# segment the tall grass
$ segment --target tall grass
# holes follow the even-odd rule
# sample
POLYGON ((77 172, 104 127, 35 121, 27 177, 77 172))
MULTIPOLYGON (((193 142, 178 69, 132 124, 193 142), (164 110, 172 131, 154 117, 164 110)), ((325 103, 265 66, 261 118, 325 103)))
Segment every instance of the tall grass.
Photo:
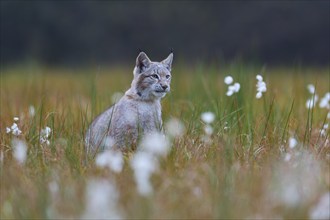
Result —
POLYGON ((82 216, 86 207, 86 188, 88 180, 102 178, 108 179, 114 182, 119 193, 118 208, 124 218, 271 218, 306 218, 320 197, 330 189, 330 158, 329 131, 321 137, 319 130, 330 120, 326 118, 327 110, 316 107, 308 110, 304 105, 309 96, 305 86, 310 83, 317 84, 316 92, 321 96, 329 91, 329 69, 297 68, 278 68, 270 69, 234 64, 223 68, 205 67, 188 68, 184 66, 173 67, 172 90, 163 101, 163 118, 165 122, 172 117, 178 118, 185 124, 186 132, 182 137, 175 139, 170 153, 167 158, 162 159, 159 170, 152 178, 154 193, 146 199, 137 193, 132 171, 128 163, 134 153, 125 154, 125 166, 120 174, 96 167, 94 163, 84 164, 84 134, 89 124, 94 117, 110 106, 112 93, 123 92, 129 88, 132 77, 131 69, 106 69, 98 68, 86 70, 53 69, 33 67, 8 69, 1 73, 0 150, 2 154, 0 208, 1 218, 78 218, 82 216), (27 142, 28 148, 28 156, 24 165, 19 165, 12 156, 13 147, 11 141, 15 136, 6 133, 6 128, 12 124, 14 115, 20 117, 18 124, 23 133, 18 138, 27 142), (211 143, 203 142, 203 123, 200 119, 200 114, 206 111, 212 111, 217 118, 212 124, 214 130, 211 143), (242 85, 240 91, 229 98, 225 95, 227 87, 223 82, 224 77, 229 74, 242 85), (261 72, 267 85, 267 91, 260 100, 256 99, 255 76, 261 72), (46 125, 52 129, 49 146, 40 143, 40 132, 46 125), (290 137, 297 138, 299 145, 291 150, 287 142, 290 137), (28 109, 32 104, 37 112, 34 116, 29 116, 28 109), (303 194, 306 187, 311 189, 303 194), (285 159, 289 154, 292 159, 285 159), (298 196, 298 200, 291 199, 298 196))

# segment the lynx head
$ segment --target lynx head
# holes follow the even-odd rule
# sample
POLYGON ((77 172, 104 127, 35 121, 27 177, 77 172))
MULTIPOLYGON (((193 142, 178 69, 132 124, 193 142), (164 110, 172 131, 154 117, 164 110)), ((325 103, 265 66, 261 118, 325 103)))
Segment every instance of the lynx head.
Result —
POLYGON ((141 52, 138 56, 136 60, 136 65, 133 72, 134 78, 132 83, 132 87, 141 98, 151 100, 163 98, 170 90, 171 74, 171 68, 173 57, 173 52, 164 60, 160 62, 155 62, 151 61, 145 53, 141 52))

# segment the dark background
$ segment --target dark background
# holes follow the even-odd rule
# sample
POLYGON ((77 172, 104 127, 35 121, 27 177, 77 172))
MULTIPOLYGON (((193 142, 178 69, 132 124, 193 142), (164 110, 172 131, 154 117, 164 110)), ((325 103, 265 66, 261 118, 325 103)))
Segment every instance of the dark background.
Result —
POLYGON ((165 1, 11 1, 1 0, 1 65, 16 64, 32 61, 48 65, 81 66, 96 64, 108 64, 134 61, 139 48, 146 52, 152 60, 159 60, 166 57, 173 47, 176 59, 185 62, 229 62, 233 60, 238 60, 244 62, 259 62, 271 65, 292 65, 298 63, 306 65, 329 65, 330 58, 329 53, 329 21, 330 1, 181 1, 177 2, 165 1))

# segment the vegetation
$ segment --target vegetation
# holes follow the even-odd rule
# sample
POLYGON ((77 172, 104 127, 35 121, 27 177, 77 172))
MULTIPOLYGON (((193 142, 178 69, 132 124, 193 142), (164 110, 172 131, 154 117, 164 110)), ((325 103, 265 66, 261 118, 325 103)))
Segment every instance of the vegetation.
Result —
POLYGON ((135 59, 139 48, 158 59, 169 53, 171 46, 175 52, 175 60, 196 61, 216 61, 217 56, 228 61, 238 58, 246 62, 252 62, 259 61, 274 65, 281 64, 290 65, 300 63, 311 65, 329 65, 330 57, 329 53, 330 23, 329 17, 330 1, 249 1, 245 2, 237 1, 191 1, 187 2, 161 1, 86 1, 82 2, 70 1, 13 1, 0 1, 0 28, 2 33, 0 44, 2 65, 15 64, 23 62, 39 61, 51 65, 67 65, 71 66, 100 63, 107 64, 111 62, 118 63, 135 59))
POLYGON ((306 108, 306 100, 317 95, 320 100, 329 89, 329 69, 289 68, 270 69, 237 64, 233 64, 223 68, 207 67, 201 65, 190 68, 183 66, 174 66, 171 91, 163 100, 163 118, 165 123, 172 117, 180 119, 186 128, 184 134, 173 141, 171 151, 167 157, 161 159, 157 172, 153 174, 151 180, 154 191, 150 196, 143 196, 138 193, 132 169, 129 164, 134 152, 129 152, 124 155, 125 163, 122 171, 118 173, 96 166, 94 161, 84 164, 84 134, 90 121, 111 104, 112 96, 115 92, 123 92, 129 87, 132 77, 132 69, 53 69, 33 67, 12 68, 4 70, 1 75, 1 102, 0 125, 1 176, 0 211, 1 219, 14 218, 36 218, 85 217, 89 196, 87 189, 91 180, 109 180, 115 187, 118 194, 115 211, 123 218, 286 218, 304 218, 313 217, 312 213, 320 198, 330 190, 330 157, 329 130, 319 133, 325 124, 329 124, 328 110, 316 104, 314 108, 306 108), (205 140, 204 123, 201 119, 202 112, 213 112, 216 119, 209 124, 214 129, 209 142, 205 140), (16 139, 23 141, 27 146, 27 158, 20 163, 13 154, 16 139), (231 75, 235 81, 240 83, 240 91, 230 96, 226 96, 227 86, 223 81, 226 75, 231 75), (260 99, 256 99, 256 74, 261 74, 267 86, 267 90, 260 99), (17 124, 22 133, 17 136, 5 130, 12 125, 14 117, 18 117, 17 124), (44 127, 50 127, 49 144, 40 141, 44 127), (305 87, 309 84, 314 84, 317 90, 311 95, 305 87), (295 139, 297 143, 291 143, 295 139))

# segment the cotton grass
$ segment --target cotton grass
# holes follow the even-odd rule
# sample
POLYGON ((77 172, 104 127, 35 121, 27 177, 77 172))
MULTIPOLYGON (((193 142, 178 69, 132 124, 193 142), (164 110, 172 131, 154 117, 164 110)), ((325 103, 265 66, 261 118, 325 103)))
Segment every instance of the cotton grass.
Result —
POLYGON ((119 194, 114 184, 110 181, 106 179, 92 179, 88 181, 86 189, 86 194, 85 198, 86 204, 85 210, 83 216, 80 218, 85 219, 121 219, 122 217, 117 206, 119 194))
POLYGON ((27 146, 26 142, 23 141, 16 138, 15 137, 12 141, 13 155, 14 159, 16 160, 18 164, 23 165, 25 162, 27 158, 27 146))

